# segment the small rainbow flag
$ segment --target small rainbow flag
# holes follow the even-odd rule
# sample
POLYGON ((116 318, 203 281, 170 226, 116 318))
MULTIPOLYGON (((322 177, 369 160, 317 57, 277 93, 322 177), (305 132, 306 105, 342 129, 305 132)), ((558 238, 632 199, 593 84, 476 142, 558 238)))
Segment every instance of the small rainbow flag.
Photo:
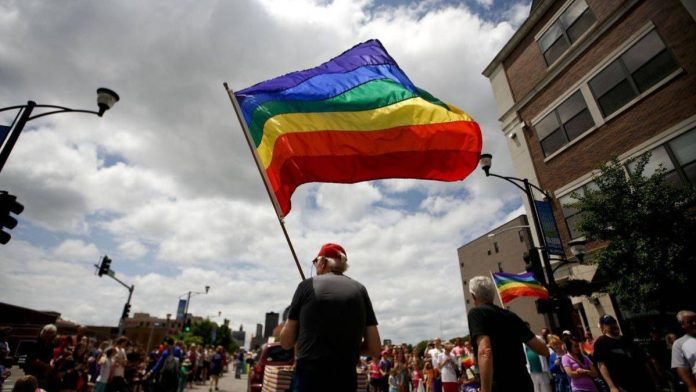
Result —
POLYGON ((532 272, 520 274, 511 274, 499 272, 492 274, 495 283, 499 292, 502 303, 506 304, 518 297, 537 297, 543 299, 548 299, 549 295, 548 290, 539 282, 535 279, 532 272))
MULTIPOLYGON (((413 84, 378 40, 369 40, 316 67, 284 75, 239 91, 235 95, 247 126, 261 167, 265 172, 284 216, 291 210, 291 196, 299 185, 311 182, 355 183, 361 181, 392 178, 409 178, 448 181, 463 180, 477 167, 482 144, 480 127, 469 115, 455 107, 441 101, 413 84)), ((423 64, 432 64, 438 60, 423 58, 423 64)))

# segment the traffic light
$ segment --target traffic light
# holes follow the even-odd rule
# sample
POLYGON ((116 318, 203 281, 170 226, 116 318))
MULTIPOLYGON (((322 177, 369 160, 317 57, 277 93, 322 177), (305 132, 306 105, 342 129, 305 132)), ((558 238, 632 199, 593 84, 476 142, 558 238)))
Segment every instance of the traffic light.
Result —
POLYGON ((99 267, 98 276, 102 277, 101 276, 108 273, 110 269, 110 265, 112 260, 107 256, 104 256, 102 260, 101 264, 99 267))
POLYGON ((191 332, 192 322, 190 318, 186 320, 184 327, 184 332, 191 332))
POLYGON ((131 304, 130 303, 126 303, 123 310, 122 319, 126 319, 128 318, 131 306, 131 304))
POLYGON ((0 191, 0 244, 7 244, 11 238, 10 234, 4 231, 4 228, 11 229, 15 228, 17 224, 17 219, 11 216, 12 213, 19 215, 24 209, 23 205, 16 201, 16 196, 10 194, 6 191, 0 191))
POLYGON ((531 253, 525 253, 523 257, 525 264, 525 271, 533 273, 535 280, 543 284, 546 283, 541 262, 538 251, 532 248, 531 253))

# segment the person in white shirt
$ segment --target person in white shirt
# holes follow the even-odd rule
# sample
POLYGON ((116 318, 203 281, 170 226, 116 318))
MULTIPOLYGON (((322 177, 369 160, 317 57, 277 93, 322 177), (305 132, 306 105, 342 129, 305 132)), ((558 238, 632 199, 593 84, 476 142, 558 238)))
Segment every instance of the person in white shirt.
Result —
POLYGON ((432 363, 433 369, 438 370, 433 376, 431 392, 442 392, 441 379, 439 372, 438 362, 439 356, 441 354, 444 352, 441 340, 438 336, 434 341, 435 347, 429 350, 427 354, 429 355, 432 363))
POLYGON ((685 335, 675 341, 672 347, 671 367, 675 369, 679 377, 688 389, 688 392, 696 392, 696 312, 684 310, 677 313, 677 320, 685 331, 685 335))
POLYGON ((98 361, 98 363, 100 366, 100 371, 99 375, 96 380, 96 383, 94 387, 94 392, 106 392, 109 383, 112 377, 113 363, 113 359, 116 351, 114 347, 107 348, 98 361))
POLYGON ((129 343, 129 339, 124 336, 120 336, 116 341, 114 346, 115 354, 114 352, 113 374, 111 382, 112 387, 110 392, 128 392, 128 386, 125 379, 125 368, 127 364, 127 357, 125 349, 129 343))
POLYGON ((458 366, 456 356, 452 353, 453 343, 447 342, 444 346, 444 352, 438 356, 438 369, 440 370, 441 376, 442 388, 443 392, 457 392, 458 387, 456 370, 458 366))

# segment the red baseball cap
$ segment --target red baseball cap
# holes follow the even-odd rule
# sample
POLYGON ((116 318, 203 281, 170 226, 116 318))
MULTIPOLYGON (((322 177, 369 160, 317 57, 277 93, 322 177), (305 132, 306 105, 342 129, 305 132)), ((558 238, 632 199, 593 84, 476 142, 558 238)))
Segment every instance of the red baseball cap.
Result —
POLYGON ((314 260, 320 257, 325 257, 337 259, 340 259, 347 256, 345 251, 342 246, 332 243, 325 243, 321 248, 318 254, 314 260))

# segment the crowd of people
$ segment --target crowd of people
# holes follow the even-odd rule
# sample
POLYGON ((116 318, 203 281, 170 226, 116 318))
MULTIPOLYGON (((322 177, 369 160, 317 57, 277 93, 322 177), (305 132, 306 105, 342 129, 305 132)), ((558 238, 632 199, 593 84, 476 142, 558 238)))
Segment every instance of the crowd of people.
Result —
POLYGON ((194 384, 207 386, 210 392, 219 390, 218 383, 221 376, 231 365, 236 368, 237 378, 248 366, 243 359, 247 357, 242 349, 230 356, 221 346, 216 347, 191 344, 187 346, 183 341, 168 337, 148 353, 124 336, 98 343, 88 336, 86 327, 79 327, 75 335, 58 336, 56 325, 50 324, 43 327, 36 342, 27 353, 26 360, 22 366, 25 376, 16 379, 14 389, 18 392, 34 384, 40 389, 49 392, 154 392, 183 392, 187 387, 192 388, 194 384))
POLYGON ((560 336, 550 334, 547 329, 542 330, 539 336, 534 335, 527 325, 515 314, 493 304, 497 289, 489 277, 479 276, 471 279, 468 286, 475 304, 468 315, 470 334, 477 364, 481 391, 576 392, 620 392, 681 391, 696 392, 696 313, 687 310, 678 312, 676 318, 685 333, 678 340, 673 333, 663 337, 654 329, 646 349, 622 334, 618 322, 612 315, 606 314, 600 317, 599 324, 602 335, 595 340, 589 331, 582 337, 575 336, 569 331, 563 331, 560 336))
POLYGON ((478 387, 476 369, 474 365, 472 348, 470 342, 459 339, 443 344, 439 337, 428 342, 427 346, 422 351, 417 347, 410 348, 406 345, 385 345, 378 359, 367 358, 362 364, 363 371, 369 374, 370 392, 403 392, 418 391, 423 392, 476 391, 478 387))

